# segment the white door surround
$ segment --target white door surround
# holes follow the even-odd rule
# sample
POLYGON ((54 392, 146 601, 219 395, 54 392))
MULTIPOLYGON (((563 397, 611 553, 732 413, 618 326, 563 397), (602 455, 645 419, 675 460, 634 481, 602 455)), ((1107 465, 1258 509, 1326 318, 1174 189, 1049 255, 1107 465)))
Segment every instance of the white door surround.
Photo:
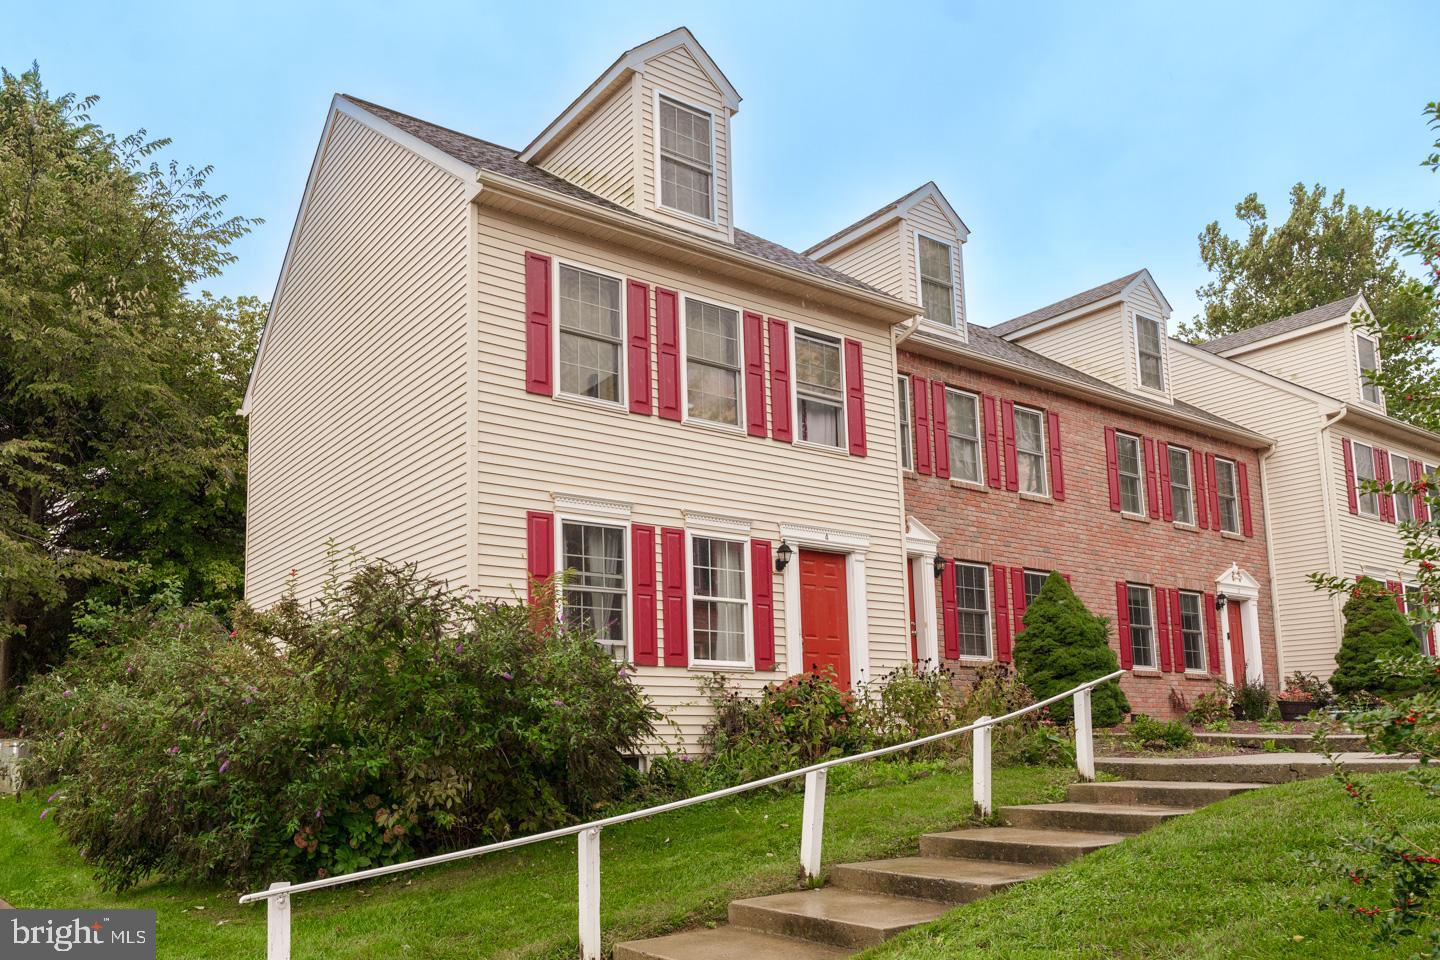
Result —
MULTIPOLYGON (((1217 596, 1225 596, 1227 604, 1240 603, 1244 653, 1246 664, 1246 680, 1252 684, 1263 682, 1264 674, 1260 644, 1259 605, 1259 583, 1237 564, 1232 563, 1230 567, 1218 576, 1215 581, 1217 596)), ((1233 658, 1230 653, 1229 617, 1222 613, 1217 618, 1222 637, 1220 652, 1225 682, 1232 685, 1238 682, 1234 675, 1233 658)))
MULTIPOLYGON (((937 601, 934 570, 934 564, 939 548, 939 538, 916 518, 910 516, 907 520, 905 543, 906 562, 914 582, 913 598, 917 653, 920 666, 929 669, 938 669, 941 663, 938 635, 937 601)), ((911 592, 907 590, 907 599, 911 592)))
POLYGON ((780 524, 780 536, 796 553, 783 572, 785 645, 787 673, 802 673, 804 660, 801 624, 799 549, 804 548, 845 555, 846 564, 847 613, 852 687, 871 680, 868 637, 868 610, 865 565, 865 557, 870 545, 870 537, 862 533, 801 524, 780 524))

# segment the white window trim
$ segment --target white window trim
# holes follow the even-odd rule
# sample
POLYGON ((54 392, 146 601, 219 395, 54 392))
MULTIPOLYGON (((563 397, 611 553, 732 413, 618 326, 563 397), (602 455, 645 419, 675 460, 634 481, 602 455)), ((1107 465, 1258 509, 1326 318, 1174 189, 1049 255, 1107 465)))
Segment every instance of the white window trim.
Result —
POLYGON ((692 530, 688 516, 685 537, 686 602, 688 663, 693 667, 715 670, 754 670, 752 561, 748 538, 702 525, 692 530), (697 536, 703 539, 732 542, 740 545, 745 574, 743 593, 744 614, 742 618, 744 633, 743 647, 744 659, 740 661, 721 661, 700 659, 695 654, 695 626, 694 605, 698 595, 694 590, 695 574, 693 542, 697 536))
POLYGON ((680 384, 682 411, 682 422, 743 435, 747 433, 746 410, 746 376, 744 312, 740 307, 714 299, 681 292, 679 299, 679 344, 681 371, 680 384), (688 304, 691 300, 734 311, 736 316, 738 377, 737 386, 737 423, 733 425, 691 416, 688 403, 688 304))
MULTIPOLYGON (((634 664, 632 625, 633 615, 633 566, 630 509, 628 505, 554 495, 554 555, 557 572, 565 573, 563 541, 564 525, 569 523, 616 528, 622 530, 622 544, 624 575, 624 596, 622 624, 625 652, 624 662, 634 664)), ((555 592, 556 616, 563 621, 564 609, 564 589, 555 592)))
POLYGON ((1050 482, 1050 459, 1048 427, 1048 419, 1043 409, 1016 404, 1013 409, 1017 414, 1022 411, 1034 414, 1039 419, 1041 444, 1040 453, 1042 460, 1042 490, 1038 492, 1019 489, 1019 462, 1022 454, 1018 442, 1018 427, 1016 431, 1016 455, 1015 462, 1017 489, 1021 495, 1040 497, 1051 497, 1050 482))
POLYGON ((1024 597, 1023 589, 1025 577, 1032 574, 1038 575, 1047 580, 1051 573, 1056 572, 1053 570, 1043 570, 1036 568, 1022 567, 1022 599, 1025 599, 1027 610, 1031 601, 1024 597))
MULTIPOLYGON (((951 393, 964 395, 973 399, 975 406, 977 433, 976 441, 977 451, 978 477, 973 480, 955 477, 953 461, 951 465, 951 480, 958 483, 974 486, 983 486, 986 482, 986 461, 984 415, 981 397, 977 392, 945 385, 944 396, 947 403, 946 416, 946 441, 948 457, 949 429, 948 398, 951 393)), ((1048 487, 1048 460, 1047 462, 1046 478, 1048 487)), ((1042 430, 1044 426, 1045 418, 1042 413, 1042 430)), ((1048 438, 1045 438, 1047 452, 1048 454, 1048 438)))
MULTIPOLYGON (((1200 632, 1200 643, 1201 665, 1198 669, 1185 666, 1183 672, 1188 675, 1209 675, 1209 670, 1207 640, 1205 634, 1205 597, 1203 591, 1197 591, 1180 589, 1176 594, 1182 597, 1187 595, 1196 597, 1200 606, 1199 615, 1201 619, 1200 632)), ((1181 645, 1182 658, 1184 653, 1183 630, 1183 604, 1181 610, 1181 628, 1182 632, 1181 645)))
MULTIPOLYGON (((1415 582, 1401 580, 1401 588, 1407 619, 1412 609, 1426 610, 1427 605, 1422 601, 1412 604, 1410 591, 1414 590, 1418 593, 1423 593, 1423 586, 1415 582)), ((1440 628, 1434 621, 1426 624, 1427 630, 1426 635, 1420 638, 1421 653, 1426 653, 1426 648, 1430 646, 1428 636, 1440 628)), ((1407 623, 1412 629, 1412 635, 1415 624, 1407 623)))
POLYGON ((1116 473, 1121 505, 1122 516, 1149 518, 1148 507, 1147 479, 1149 466, 1145 461, 1143 436, 1116 429, 1116 473), (1120 467, 1120 452, 1119 445, 1122 437, 1136 441, 1137 461, 1140 467, 1138 488, 1141 508, 1137 512, 1124 509, 1123 483, 1124 475, 1120 467))
POLYGON ((551 327, 552 380, 556 398, 608 410, 628 411, 628 366, 629 328, 627 278, 610 270, 589 265, 579 260, 555 257, 551 269, 551 301, 554 306, 551 327), (561 337, 561 320, 560 275, 562 266, 599 275, 619 282, 620 350, 618 400, 612 401, 567 392, 562 388, 560 347, 561 337))
POLYGON ((1379 400, 1373 401, 1365 398, 1365 388, 1369 385, 1364 377, 1365 370, 1360 353, 1361 342, 1365 341, 1371 345, 1375 361, 1375 371, 1379 372, 1382 368, 1382 361, 1377 338, 1357 331, 1354 335, 1354 352, 1358 382, 1358 400, 1368 406, 1384 410, 1384 392, 1378 385, 1374 385, 1379 400))
POLYGON ((1131 320, 1132 334, 1135 346, 1135 364, 1136 386, 1138 390, 1161 396, 1169 396, 1168 353, 1166 342, 1166 324, 1162 319, 1131 309, 1131 320), (1142 319, 1155 323, 1159 341, 1159 353, 1161 376, 1161 385, 1157 388, 1144 383, 1142 370, 1139 327, 1142 319))
MULTIPOLYGON (((987 564, 956 559, 952 561, 956 566, 974 567, 981 571, 985 594, 986 654, 982 655, 964 654, 963 649, 958 659, 968 662, 982 663, 993 661, 995 657, 995 616, 993 590, 993 569, 987 564)), ((958 630, 958 593, 959 583, 957 575, 956 580, 957 632, 958 630)), ((957 644, 961 643, 961 639, 957 636, 957 644)))
MULTIPOLYGON (((788 347, 792 367, 789 385, 791 416, 793 427, 793 443, 797 446, 848 454, 849 449, 848 424, 848 384, 846 374, 845 341, 843 337, 807 327, 801 329, 797 323, 790 323, 788 333, 788 347), (834 340, 839 355, 841 384, 839 427, 839 443, 832 445, 801 439, 801 427, 799 413, 799 391, 796 335, 802 332, 819 339, 834 340)), ((743 365, 742 361, 742 388, 743 384, 743 365)))
POLYGON ((898 429, 901 434, 901 467, 902 473, 915 472, 914 416, 912 388, 912 382, 909 374, 897 374, 897 388, 907 416, 901 417, 898 404, 896 411, 898 429))
POLYGON ((1127 623, 1127 633, 1126 642, 1131 645, 1132 668, 1138 670, 1160 672, 1161 668, 1159 653, 1158 626, 1156 616, 1155 590, 1151 585, 1127 582, 1126 609, 1127 623), (1133 653, 1134 649, 1133 632, 1135 625, 1129 609, 1129 592, 1133 589, 1144 590, 1148 598, 1150 618, 1150 643, 1151 665, 1141 665, 1134 663, 1133 653))
POLYGON ((959 334, 963 332, 965 324, 960 309, 959 271, 956 253, 958 242, 916 229, 914 233, 913 255, 916 285, 916 302, 923 306, 922 286, 923 278, 921 270, 920 243, 922 237, 946 246, 950 253, 952 316, 954 323, 946 324, 922 316, 923 321, 938 329, 950 331, 959 334))
MULTIPOLYGON (((1170 451, 1180 451, 1184 456, 1186 466, 1187 482, 1187 493, 1190 503, 1190 521, 1173 520, 1173 522, 1183 527, 1192 527, 1198 524, 1198 511, 1197 494, 1195 480, 1194 458, 1192 452, 1189 448, 1178 445, 1173 445, 1167 442, 1163 444, 1167 461, 1167 470, 1173 481, 1174 473, 1173 467, 1169 466, 1168 459, 1170 451)), ((1174 495, 1175 489, 1172 481, 1169 489, 1172 519, 1175 515, 1174 504, 1174 495)))
POLYGON ((653 93, 652 116, 652 133, 654 149, 654 205, 657 211, 716 229, 720 227, 718 193, 719 176, 716 161, 717 124, 715 111, 707 107, 693 103, 687 99, 668 90, 657 86, 653 93), (684 108, 708 115, 710 119, 711 205, 712 217, 708 219, 663 204, 662 174, 661 119, 660 103, 661 99, 667 99, 684 108))
POLYGON ((1360 473, 1360 451, 1364 449, 1367 462, 1372 475, 1375 471, 1374 460, 1374 447, 1357 440, 1351 440, 1352 460, 1357 510, 1357 515, 1379 519, 1381 515, 1380 493, 1365 491, 1362 486, 1366 479, 1379 483, 1378 477, 1362 477, 1360 473), (1373 498, 1374 506, 1373 512, 1365 509, 1366 496, 1373 498))
MULTIPOLYGON (((1406 455, 1389 451, 1387 467, 1391 474, 1392 481, 1402 481, 1409 484, 1411 465, 1414 461, 1406 455), (1397 477, 1395 473, 1396 459, 1404 463, 1404 472, 1397 477)), ((1392 496, 1395 506, 1395 520, 1397 524, 1415 521, 1414 510, 1414 502, 1411 494, 1397 493, 1392 496), (1408 519, 1401 516, 1401 505, 1402 500, 1406 504, 1405 511, 1410 515, 1408 519)))
POLYGON ((1218 510, 1224 499, 1219 491, 1219 480, 1221 464, 1228 464, 1230 468, 1235 505, 1234 513, 1235 517, 1236 529, 1228 531, 1223 525, 1223 509, 1217 521, 1221 524, 1220 530, 1224 533, 1243 535, 1244 524, 1243 517, 1244 506, 1239 485, 1239 472, 1238 465, 1235 460, 1217 455, 1215 459, 1216 468, 1215 491, 1215 500, 1218 510))

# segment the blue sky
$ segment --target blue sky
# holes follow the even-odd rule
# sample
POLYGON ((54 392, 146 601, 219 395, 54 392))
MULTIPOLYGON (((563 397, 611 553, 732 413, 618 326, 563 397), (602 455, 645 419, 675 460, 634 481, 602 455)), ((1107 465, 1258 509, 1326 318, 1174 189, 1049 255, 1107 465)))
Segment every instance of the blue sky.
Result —
POLYGON ((67 2, 63 21, 50 5, 31 4, 8 10, 0 41, 0 63, 14 72, 37 60, 50 89, 103 96, 94 116, 113 132, 142 128, 175 139, 170 156, 216 167, 211 187, 230 196, 229 209, 268 221, 235 248, 241 260, 208 287, 219 293, 270 296, 330 96, 343 90, 512 147, 523 146, 624 49, 682 24, 690 27, 745 98, 735 126, 737 225, 799 249, 933 178, 973 231, 965 252, 971 319, 989 325, 1143 266, 1150 268, 1182 320, 1196 312, 1195 288, 1205 281, 1195 236, 1213 218, 1228 222, 1236 200, 1255 190, 1276 215, 1295 181, 1321 182, 1373 207, 1432 207, 1440 193, 1440 180, 1417 166, 1430 142, 1419 112, 1440 95, 1432 3, 1020 3, 658 3, 268 2, 253 0, 185 10, 173 4, 67 2))

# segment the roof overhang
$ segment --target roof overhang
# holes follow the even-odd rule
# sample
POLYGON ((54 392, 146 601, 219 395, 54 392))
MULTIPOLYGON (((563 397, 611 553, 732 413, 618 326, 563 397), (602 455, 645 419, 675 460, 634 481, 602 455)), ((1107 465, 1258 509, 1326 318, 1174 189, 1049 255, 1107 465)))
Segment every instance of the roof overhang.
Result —
POLYGON ((845 228, 804 251, 804 255, 816 259, 822 259, 904 218, 916 204, 926 199, 933 199, 951 223, 961 243, 967 242, 970 231, 935 183, 930 181, 913 191, 867 217, 845 228))
POLYGON ((1130 298, 1136 286, 1143 282, 1147 283, 1159 299, 1166 319, 1173 313, 1173 308, 1147 268, 1142 268, 1126 285, 1117 292, 1077 306, 1065 312, 1010 331, 1001 335, 1005 340, 1018 341, 1025 337, 1056 327, 1124 301, 1130 298))
POLYGON ((1345 404, 1339 414, 1330 421, 1332 425, 1343 424, 1350 427, 1362 429, 1368 433, 1381 436, 1390 440, 1413 445, 1440 459, 1440 435, 1378 412, 1368 410, 1353 404, 1345 404))

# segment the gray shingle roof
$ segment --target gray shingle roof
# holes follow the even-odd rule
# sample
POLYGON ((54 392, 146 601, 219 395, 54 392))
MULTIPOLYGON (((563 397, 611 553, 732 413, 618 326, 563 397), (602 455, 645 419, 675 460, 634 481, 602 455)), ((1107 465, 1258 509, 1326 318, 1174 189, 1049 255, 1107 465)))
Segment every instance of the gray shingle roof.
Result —
POLYGON ((1299 330, 1305 327, 1348 315, 1359 296, 1358 292, 1336 301, 1198 344, 1198 348, 1218 355, 1274 336, 1299 330))
POLYGON ((1118 293, 1145 271, 1139 270, 1130 274, 1066 298, 1031 312, 996 325, 989 328, 991 332, 1003 337, 1038 323, 1100 301, 1118 293))
MULTIPOLYGON (((455 131, 347 94, 340 94, 348 101, 463 163, 627 215, 643 221, 638 214, 535 166, 518 159, 518 151, 455 131)), ((737 228, 734 232, 733 248, 742 253, 870 293, 890 297, 887 293, 783 246, 737 228)))

